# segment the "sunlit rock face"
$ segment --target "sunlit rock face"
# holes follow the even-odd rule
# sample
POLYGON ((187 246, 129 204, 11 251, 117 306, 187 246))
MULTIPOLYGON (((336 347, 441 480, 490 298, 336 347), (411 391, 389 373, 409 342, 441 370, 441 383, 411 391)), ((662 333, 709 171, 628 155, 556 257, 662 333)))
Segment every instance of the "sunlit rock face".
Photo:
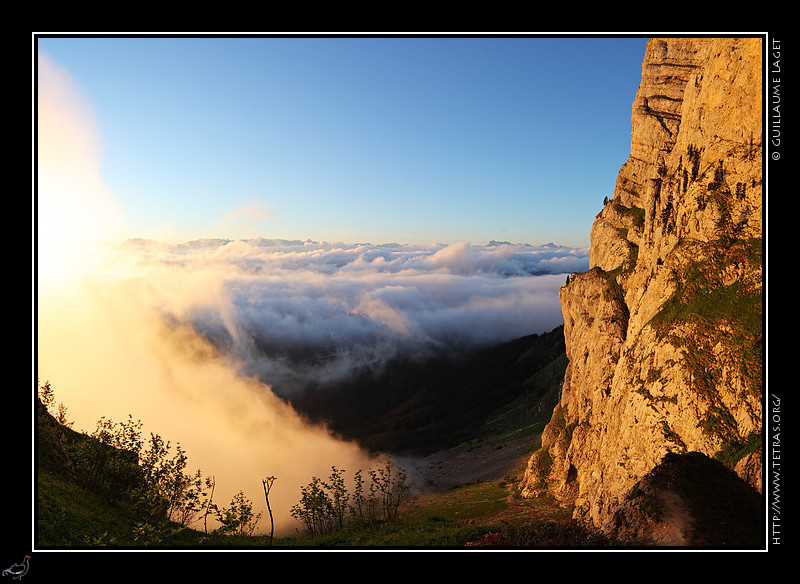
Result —
MULTIPOLYGON (((559 403, 542 437, 541 449, 531 457, 522 487, 526 497, 547 491, 575 509, 574 515, 607 529, 632 488, 670 453, 696 452, 726 460, 732 468, 761 431, 762 367, 762 39, 650 39, 643 62, 642 79, 632 109, 631 155, 619 172, 615 191, 593 222, 589 271, 573 274, 559 291, 569 363, 559 403)), ((760 458, 748 458, 742 476, 760 476, 760 458)))

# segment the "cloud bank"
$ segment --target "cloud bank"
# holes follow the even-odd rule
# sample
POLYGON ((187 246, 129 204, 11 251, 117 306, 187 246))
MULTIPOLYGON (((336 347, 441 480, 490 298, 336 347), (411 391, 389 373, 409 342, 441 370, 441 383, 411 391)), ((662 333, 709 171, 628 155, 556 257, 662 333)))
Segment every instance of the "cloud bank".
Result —
POLYGON ((335 381, 362 367, 378 367, 390 357, 472 349, 551 329, 563 322, 556 290, 564 283, 564 273, 588 269, 588 251, 549 244, 541 246, 495 242, 480 246, 463 243, 430 246, 353 244, 259 239, 237 241, 214 239, 171 245, 142 240, 129 241, 117 250, 119 260, 148 281, 166 317, 190 325, 219 349, 244 373, 286 392, 310 382, 335 381))

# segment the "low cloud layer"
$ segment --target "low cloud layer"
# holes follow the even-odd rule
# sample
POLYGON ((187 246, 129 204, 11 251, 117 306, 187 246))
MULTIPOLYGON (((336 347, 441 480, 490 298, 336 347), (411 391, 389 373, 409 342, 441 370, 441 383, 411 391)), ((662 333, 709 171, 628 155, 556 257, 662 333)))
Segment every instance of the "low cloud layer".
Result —
POLYGON ((142 240, 128 241, 118 252, 147 279, 166 317, 189 324, 237 363, 242 372, 286 391, 308 382, 335 381, 359 367, 376 367, 392 356, 470 349, 552 329, 563 321, 556 292, 566 273, 587 269, 588 251, 552 245, 536 246, 494 242, 479 247, 465 243, 425 247, 394 244, 344 244, 260 239, 231 241, 214 239, 171 245, 142 240))

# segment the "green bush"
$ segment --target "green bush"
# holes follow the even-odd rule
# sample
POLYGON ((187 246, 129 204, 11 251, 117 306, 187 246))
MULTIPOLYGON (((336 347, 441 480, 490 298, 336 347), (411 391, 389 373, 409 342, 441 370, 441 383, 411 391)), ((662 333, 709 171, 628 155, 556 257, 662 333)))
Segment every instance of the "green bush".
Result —
POLYGON ((231 499, 230 506, 221 508, 216 505, 210 505, 214 513, 221 526, 218 530, 221 534, 244 535, 251 536, 255 529, 257 523, 261 516, 261 513, 254 513, 252 501, 246 497, 243 491, 240 491, 231 499))
POLYGON ((352 494, 346 488, 342 470, 332 467, 332 472, 327 483, 314 476, 309 484, 301 488, 301 497, 299 502, 291 508, 290 514, 304 526, 306 534, 312 536, 329 534, 349 526, 360 526, 392 522, 398 519, 400 506, 407 499, 412 485, 407 482, 407 472, 401 467, 395 468, 390 458, 382 468, 368 469, 369 483, 366 484, 361 470, 355 473, 352 494))

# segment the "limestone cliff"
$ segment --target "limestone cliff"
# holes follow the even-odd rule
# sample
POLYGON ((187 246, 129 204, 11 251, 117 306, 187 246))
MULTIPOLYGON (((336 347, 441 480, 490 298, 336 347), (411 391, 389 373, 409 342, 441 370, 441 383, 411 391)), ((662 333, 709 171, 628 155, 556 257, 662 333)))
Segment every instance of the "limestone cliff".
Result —
POLYGON ((622 513, 642 479, 657 467, 667 455, 697 452, 743 468, 742 475, 761 477, 758 448, 750 448, 760 437, 762 421, 762 38, 669 38, 648 40, 643 63, 641 81, 632 109, 631 155, 619 172, 614 192, 595 219, 591 232, 590 270, 572 275, 560 290, 568 364, 559 404, 542 436, 542 447, 531 457, 521 490, 526 497, 548 491, 575 510, 573 514, 607 530, 619 529, 622 513))

